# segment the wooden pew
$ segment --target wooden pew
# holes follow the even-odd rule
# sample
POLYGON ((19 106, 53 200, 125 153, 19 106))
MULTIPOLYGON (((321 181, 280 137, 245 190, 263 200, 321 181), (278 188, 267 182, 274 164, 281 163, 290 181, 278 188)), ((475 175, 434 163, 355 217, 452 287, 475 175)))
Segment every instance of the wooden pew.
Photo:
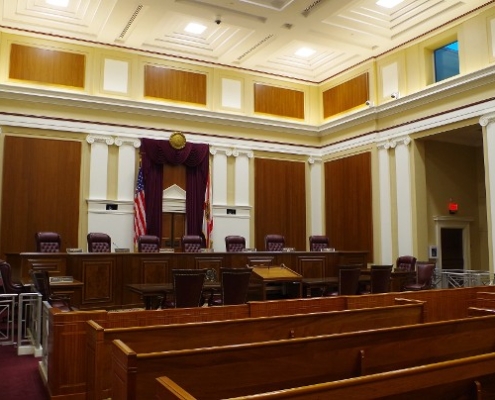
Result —
MULTIPOLYGON (((259 400, 289 399, 294 400, 339 399, 368 400, 372 398, 385 398, 418 399, 439 399, 446 400, 494 398, 495 374, 495 352, 480 355, 460 358, 453 360, 430 364, 360 377, 294 388, 242 397, 242 399, 259 400)), ((159 377, 156 384, 156 400, 163 400, 181 399, 186 400, 196 400, 193 396, 167 377, 159 377)), ((240 400, 239 396, 224 400, 240 400)))
POLYGON ((132 400, 153 398, 155 378, 166 376, 193 396, 202 399, 219 399, 287 389, 407 368, 492 352, 495 350, 495 315, 458 320, 357 332, 245 344, 158 352, 138 353, 118 339, 113 342, 113 394, 114 398, 132 400))
POLYGON ((139 353, 240 344, 319 335, 415 324, 422 323, 424 302, 404 299, 396 299, 401 305, 386 307, 315 313, 259 318, 254 318, 198 323, 106 329, 94 321, 89 321, 87 326, 88 392, 88 400, 112 398, 111 383, 112 375, 111 370, 112 366, 111 353, 113 340, 120 339, 139 353))

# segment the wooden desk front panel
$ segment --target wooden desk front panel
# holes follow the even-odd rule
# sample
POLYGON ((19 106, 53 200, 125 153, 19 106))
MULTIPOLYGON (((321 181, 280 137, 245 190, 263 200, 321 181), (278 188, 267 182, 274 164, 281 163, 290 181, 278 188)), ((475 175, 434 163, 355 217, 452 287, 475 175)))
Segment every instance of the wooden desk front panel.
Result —
POLYGON ((362 251, 354 252, 267 252, 245 253, 75 253, 71 254, 59 253, 25 253, 8 255, 7 261, 12 265, 14 277, 21 276, 29 277, 29 269, 35 267, 48 269, 51 275, 70 275, 83 283, 81 303, 72 305, 82 310, 89 309, 110 309, 122 307, 135 307, 143 302, 126 288, 128 284, 151 283, 172 283, 172 268, 212 268, 219 272, 220 267, 243 267, 254 262, 252 260, 269 259, 272 265, 284 264, 289 268, 306 278, 316 278, 336 276, 337 265, 345 263, 366 263, 367 252, 362 251))

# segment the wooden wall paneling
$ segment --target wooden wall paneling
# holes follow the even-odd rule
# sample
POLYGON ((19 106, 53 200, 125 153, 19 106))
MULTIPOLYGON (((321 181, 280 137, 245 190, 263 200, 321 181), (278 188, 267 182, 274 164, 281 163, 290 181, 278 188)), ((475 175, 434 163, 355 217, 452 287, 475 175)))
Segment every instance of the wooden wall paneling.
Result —
POLYGON ((144 70, 144 96, 182 102, 206 105, 207 89, 207 76, 203 73, 184 71, 170 68, 147 65, 144 70))
POLYGON ((34 47, 17 44, 12 44, 10 54, 9 78, 40 83, 66 86, 78 88, 84 88, 85 84, 85 69, 86 59, 85 55, 76 53, 34 47))
POLYGON ((306 210, 305 187, 305 163, 299 162, 263 159, 257 158, 255 162, 255 247, 259 250, 264 250, 264 237, 268 234, 280 234, 285 236, 286 247, 293 247, 297 250, 305 250, 307 241, 306 234, 306 210))
POLYGON ((326 118, 364 104, 369 98, 369 84, 368 73, 365 73, 359 76, 327 90, 323 92, 322 96, 323 108, 323 117, 326 118))
POLYGON ((60 233, 62 240, 62 249, 69 247, 78 247, 81 147, 81 142, 6 136, 4 144, 1 228, 1 253, 34 251, 36 248, 34 236, 37 231, 54 231, 60 233))
POLYGON ((326 218, 326 231, 334 248, 340 251, 349 251, 362 250, 368 252, 368 262, 372 262, 373 258, 372 196, 371 189, 371 156, 368 152, 325 163, 325 196, 326 218))
POLYGON ((254 111, 257 113, 261 113, 300 119, 305 119, 304 102, 304 92, 292 89, 283 88, 256 83, 254 86, 254 111))
POLYGON ((306 256, 302 256, 297 258, 297 268, 293 270, 298 273, 302 275, 306 278, 321 278, 325 277, 326 261, 326 257, 322 256, 321 257, 313 256, 310 257, 306 256))

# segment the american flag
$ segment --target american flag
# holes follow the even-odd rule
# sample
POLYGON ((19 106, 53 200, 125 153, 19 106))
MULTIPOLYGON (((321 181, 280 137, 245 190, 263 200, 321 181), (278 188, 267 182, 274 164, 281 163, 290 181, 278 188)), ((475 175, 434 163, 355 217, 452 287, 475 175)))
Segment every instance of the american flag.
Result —
POLYGON ((212 248, 213 246, 212 234, 213 228, 213 220, 211 200, 212 196, 211 177, 211 164, 209 170, 206 189, 205 194, 204 208, 203 225, 203 233, 205 237, 206 241, 206 248, 212 248))
POLYGON ((137 240, 139 236, 146 234, 146 223, 145 200, 144 180, 143 177, 142 169, 143 168, 139 167, 135 193, 134 200, 134 210, 135 214, 134 221, 134 243, 137 244, 137 240))

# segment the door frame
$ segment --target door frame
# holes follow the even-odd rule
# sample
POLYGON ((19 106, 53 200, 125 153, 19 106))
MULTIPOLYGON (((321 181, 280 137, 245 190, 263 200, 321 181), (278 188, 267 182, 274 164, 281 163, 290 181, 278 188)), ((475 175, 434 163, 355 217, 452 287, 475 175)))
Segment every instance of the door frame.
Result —
POLYGON ((462 229, 463 257, 464 257, 464 270, 471 270, 470 243, 470 224, 475 219, 471 217, 443 216, 435 216, 433 219, 435 223, 436 242, 437 250, 437 269, 442 269, 442 260, 441 237, 441 230, 444 228, 462 229))

